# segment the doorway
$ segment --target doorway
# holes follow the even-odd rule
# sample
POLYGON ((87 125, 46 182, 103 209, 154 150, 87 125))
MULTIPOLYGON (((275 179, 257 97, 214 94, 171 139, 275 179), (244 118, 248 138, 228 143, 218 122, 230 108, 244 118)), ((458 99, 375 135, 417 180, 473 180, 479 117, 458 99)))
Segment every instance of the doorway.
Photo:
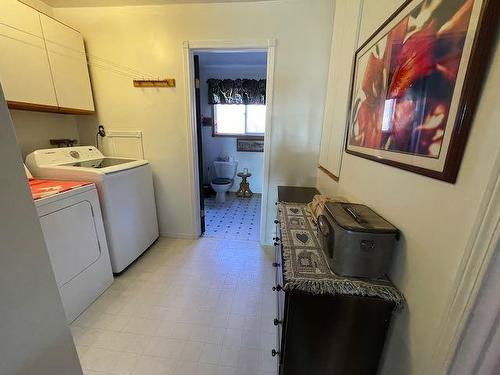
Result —
POLYGON ((272 66, 274 59, 274 44, 268 42, 255 46, 238 46, 231 43, 217 43, 208 47, 206 43, 186 43, 185 58, 190 74, 187 80, 192 134, 192 182, 194 230, 196 236, 267 242, 267 191, 269 175, 269 144, 271 124, 272 66), (195 44, 202 44, 204 48, 196 48, 195 44))

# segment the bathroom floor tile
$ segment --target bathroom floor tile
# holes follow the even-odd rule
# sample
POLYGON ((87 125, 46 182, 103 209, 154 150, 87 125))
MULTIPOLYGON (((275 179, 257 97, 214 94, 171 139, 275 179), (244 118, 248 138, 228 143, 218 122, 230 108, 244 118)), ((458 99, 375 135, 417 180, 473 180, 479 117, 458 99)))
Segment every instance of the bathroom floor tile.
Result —
POLYGON ((238 198, 235 193, 228 193, 226 196, 226 202, 222 203, 217 203, 214 197, 205 198, 205 217, 206 227, 204 236, 211 238, 221 238, 237 240, 259 241, 260 237, 261 194, 255 194, 250 198, 238 198))

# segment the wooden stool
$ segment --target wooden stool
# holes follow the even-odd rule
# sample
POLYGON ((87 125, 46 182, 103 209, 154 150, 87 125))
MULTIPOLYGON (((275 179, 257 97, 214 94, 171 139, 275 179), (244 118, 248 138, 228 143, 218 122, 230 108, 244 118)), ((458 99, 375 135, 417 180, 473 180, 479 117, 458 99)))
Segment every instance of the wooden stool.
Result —
POLYGON ((247 183, 247 178, 251 176, 251 173, 245 173, 241 172, 237 174, 237 175, 242 178, 242 180, 240 184, 240 187, 237 193, 238 198, 239 197, 251 197, 253 194, 251 190, 250 189, 248 181, 247 183))

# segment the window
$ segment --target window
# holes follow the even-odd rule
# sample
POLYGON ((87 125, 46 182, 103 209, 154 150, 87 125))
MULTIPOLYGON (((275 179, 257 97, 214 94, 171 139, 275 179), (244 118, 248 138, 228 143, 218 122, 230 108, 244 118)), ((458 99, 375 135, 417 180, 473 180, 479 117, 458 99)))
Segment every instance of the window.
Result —
POLYGON ((218 105, 214 105, 214 135, 225 136, 254 136, 263 137, 265 132, 265 124, 266 106, 264 105, 216 104, 218 105))

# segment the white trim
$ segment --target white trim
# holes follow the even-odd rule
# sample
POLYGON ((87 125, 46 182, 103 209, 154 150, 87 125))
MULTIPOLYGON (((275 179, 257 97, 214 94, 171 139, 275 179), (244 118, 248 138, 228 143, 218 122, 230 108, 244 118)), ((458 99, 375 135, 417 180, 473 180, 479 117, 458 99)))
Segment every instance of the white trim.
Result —
POLYGON ((264 162, 263 181, 262 196, 260 238, 261 245, 271 245, 271 235, 268 235, 267 231, 269 227, 268 222, 268 217, 267 213, 269 205, 270 166, 271 162, 271 155, 272 125, 274 85, 275 53, 276 42, 275 40, 268 43, 267 70, 266 93, 266 125, 264 139, 264 162))
MULTIPOLYGON (((204 64, 205 69, 206 68, 215 69, 225 69, 223 68, 229 69, 236 68, 243 69, 264 68, 267 64, 264 65, 260 64, 227 64, 219 63, 217 64, 204 64)), ((266 51, 262 51, 260 52, 264 52, 266 51)))
POLYGON ((108 130, 106 133, 107 136, 114 137, 135 138, 142 138, 142 131, 138 130, 108 130))
POLYGON ((200 208, 198 185, 199 187, 196 127, 194 108, 195 101, 194 82, 194 67, 192 63, 193 51, 201 52, 205 50, 209 52, 225 50, 238 51, 259 50, 267 53, 267 74, 266 97, 266 124, 264 150, 264 170, 262 192, 260 239, 261 244, 269 244, 268 236, 266 232, 267 224, 268 197, 270 168, 270 161, 272 126, 272 110, 274 78, 274 70, 276 39, 255 41, 229 41, 225 40, 205 41, 183 41, 183 47, 186 100, 188 149, 187 153, 188 159, 189 189, 191 197, 189 210, 192 214, 192 222, 194 226, 192 229, 193 237, 197 239, 201 234, 201 226, 199 214, 200 208))
POLYGON ((160 237, 166 238, 183 239, 189 239, 193 240, 197 239, 197 236, 192 235, 194 234, 187 233, 183 233, 165 232, 160 232, 160 237))
POLYGON ((235 52, 240 51, 246 51, 250 49, 264 50, 262 51, 268 50, 269 47, 276 47, 276 39, 270 39, 268 40, 263 40, 251 41, 247 40, 237 41, 222 40, 202 41, 184 41, 183 44, 184 48, 191 49, 201 50, 206 49, 210 52, 212 50, 231 50, 235 52))
POLYGON ((449 309, 444 313, 439 326, 441 327, 437 345, 433 359, 431 368, 436 369, 436 374, 444 374, 448 372, 458 345, 478 294, 489 264, 495 250, 495 241, 498 237, 500 218, 500 154, 498 152, 493 170, 490 176, 489 181, 476 217, 475 223, 460 265, 455 282, 454 291, 448 302, 449 309))

